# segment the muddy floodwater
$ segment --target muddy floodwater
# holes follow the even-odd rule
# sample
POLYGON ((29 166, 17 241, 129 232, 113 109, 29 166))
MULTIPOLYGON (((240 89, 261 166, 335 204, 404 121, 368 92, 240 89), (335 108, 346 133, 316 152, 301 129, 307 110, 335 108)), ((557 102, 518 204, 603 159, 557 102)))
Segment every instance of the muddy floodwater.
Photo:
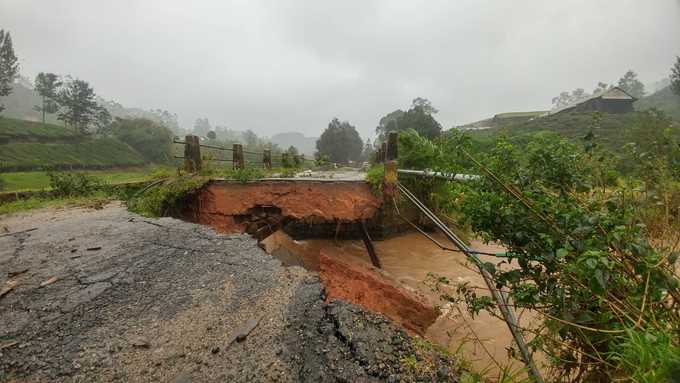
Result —
MULTIPOLYGON (((473 318, 460 306, 461 315, 455 306, 443 305, 438 294, 424 283, 429 273, 448 278, 453 288, 460 282, 468 282, 473 286, 480 287, 479 294, 486 294, 486 287, 483 280, 475 268, 466 261, 463 254, 442 250, 419 233, 407 233, 390 239, 374 242, 376 249, 384 270, 405 286, 416 290, 430 299, 437 305, 442 305, 442 314, 436 322, 430 326, 425 335, 432 341, 446 347, 453 352, 461 351, 477 370, 487 369, 497 370, 499 366, 494 363, 494 359, 501 365, 510 364, 519 368, 522 364, 508 357, 508 349, 513 341, 506 323, 483 312, 473 318)), ((335 247, 348 257, 371 264, 362 241, 305 240, 297 242, 280 231, 262 241, 267 251, 278 258, 285 264, 303 266, 312 270, 319 270, 319 254, 322 248, 335 247)), ((493 253, 505 251, 501 247, 473 241, 470 246, 476 250, 493 253)), ((526 325, 534 317, 526 313, 519 312, 520 325, 526 325)), ((489 256, 482 256, 483 261, 498 263, 503 259, 489 256)), ((444 237, 434 235, 442 243, 447 243, 444 237)))

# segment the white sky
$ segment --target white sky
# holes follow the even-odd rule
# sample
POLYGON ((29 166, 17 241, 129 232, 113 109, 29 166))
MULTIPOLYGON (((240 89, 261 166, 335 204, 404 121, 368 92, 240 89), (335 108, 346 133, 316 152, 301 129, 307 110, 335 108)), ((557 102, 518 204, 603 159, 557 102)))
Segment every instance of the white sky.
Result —
POLYGON ((127 106, 167 109, 179 114, 181 126, 190 127, 197 117, 208 117, 211 123, 268 136, 278 132, 297 131, 317 137, 335 115, 354 124, 363 136, 372 135, 380 117, 397 108, 406 109, 415 96, 427 97, 441 111, 436 117, 446 128, 503 112, 549 108, 551 98, 561 91, 582 87, 590 92, 598 81, 614 82, 629 68, 638 72, 642 81, 649 84, 668 75, 676 55, 680 55, 680 0, 588 0, 550 1, 432 0, 426 1, 364 0, 323 1, 311 0, 176 1, 172 0, 0 0, 0 27, 11 31, 24 75, 33 78, 40 70, 70 75, 89 81, 99 95, 127 106))

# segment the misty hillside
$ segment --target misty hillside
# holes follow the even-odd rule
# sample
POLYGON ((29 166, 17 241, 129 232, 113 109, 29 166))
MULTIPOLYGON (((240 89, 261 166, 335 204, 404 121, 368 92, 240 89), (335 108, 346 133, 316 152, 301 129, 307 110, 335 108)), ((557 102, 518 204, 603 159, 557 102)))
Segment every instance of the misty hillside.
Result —
POLYGON ((295 146, 301 154, 312 156, 316 151, 316 142, 319 137, 306 137, 304 134, 296 132, 287 132, 273 135, 270 140, 272 143, 277 145, 284 150, 291 146, 295 146))
MULTIPOLYGON (((42 122, 42 114, 33 107, 41 104, 41 100, 29 81, 23 77, 14 83, 12 92, 9 96, 3 97, 1 101, 6 107, 1 116, 22 120, 38 122, 42 122)), ((177 116, 166 111, 160 110, 145 110, 140 108, 126 107, 116 102, 99 97, 97 97, 97 102, 108 110, 112 117, 129 118, 146 118, 161 124, 176 132, 179 128, 177 122, 177 116)), ((57 114, 46 114, 46 122, 52 124, 63 125, 63 123, 57 119, 57 114)))
POLYGON ((96 138, 74 134, 73 130, 57 125, 34 122, 3 117, 0 121, 0 171, 11 171, 32 170, 50 167, 65 169, 73 168, 78 169, 91 169, 136 166, 142 165, 146 162, 143 156, 127 144, 113 137, 96 138))
POLYGON ((656 108, 666 113, 670 117, 680 122, 680 96, 674 94, 669 86, 666 87, 656 92, 637 101, 634 105, 636 110, 648 110, 646 109, 656 108))

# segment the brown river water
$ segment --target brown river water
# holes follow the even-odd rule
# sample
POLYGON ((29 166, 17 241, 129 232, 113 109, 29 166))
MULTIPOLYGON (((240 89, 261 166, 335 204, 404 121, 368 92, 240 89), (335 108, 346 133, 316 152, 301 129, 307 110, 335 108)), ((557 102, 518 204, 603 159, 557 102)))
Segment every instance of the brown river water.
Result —
MULTIPOLYGON (((442 250, 419 233, 408 233, 386 240, 373 242, 384 270, 397 280, 407 286, 417 290, 437 304, 442 306, 443 313, 425 334, 428 339, 447 348, 453 352, 461 352, 476 371, 486 371, 493 375, 495 371, 499 371, 499 366, 509 366, 513 369, 521 369, 522 363, 509 357, 507 349, 512 345, 513 340, 505 322, 483 312, 473 318, 467 313, 464 306, 443 305, 438 294, 424 283, 429 273, 448 278, 454 289, 457 282, 468 282, 473 286, 480 287, 479 294, 487 294, 486 285, 474 266, 470 265, 463 254, 442 250)), ((282 260, 283 264, 304 266, 309 269, 318 270, 318 262, 319 252, 322 248, 332 246, 338 247, 348 257, 353 257, 370 265, 370 261, 362 241, 354 241, 310 240, 296 241, 279 231, 263 241, 267 251, 282 260)), ((493 253, 505 251, 502 247, 484 244, 473 240, 470 247, 476 250, 493 253)), ((526 326, 537 317, 529 313, 517 312, 521 326, 526 326)), ((497 263, 503 259, 489 256, 481 256, 482 260, 497 263)), ((441 244, 447 243, 444 237, 434 235, 441 244)))

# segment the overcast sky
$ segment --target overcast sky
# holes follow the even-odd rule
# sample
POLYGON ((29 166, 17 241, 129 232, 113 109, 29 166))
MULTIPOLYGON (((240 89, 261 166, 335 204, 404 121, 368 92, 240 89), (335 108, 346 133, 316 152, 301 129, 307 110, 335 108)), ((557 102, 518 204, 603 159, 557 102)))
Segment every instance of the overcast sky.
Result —
POLYGON ((208 117, 211 123, 268 136, 278 132, 297 131, 317 137, 333 116, 352 122, 363 136, 372 134, 380 117, 393 110, 408 107, 415 96, 427 97, 440 111, 436 117, 445 128, 491 116, 495 113, 549 108, 551 98, 561 91, 582 87, 590 92, 598 81, 614 82, 629 68, 636 70, 644 83, 652 83, 668 75, 676 55, 680 55, 680 0, 483 1, 311 0, 178 1, 172 0, 0 0, 0 27, 11 31, 23 74, 33 78, 40 70, 70 75, 89 81, 99 95, 132 107, 169 109, 179 115, 181 125, 189 128, 197 117, 208 117))

